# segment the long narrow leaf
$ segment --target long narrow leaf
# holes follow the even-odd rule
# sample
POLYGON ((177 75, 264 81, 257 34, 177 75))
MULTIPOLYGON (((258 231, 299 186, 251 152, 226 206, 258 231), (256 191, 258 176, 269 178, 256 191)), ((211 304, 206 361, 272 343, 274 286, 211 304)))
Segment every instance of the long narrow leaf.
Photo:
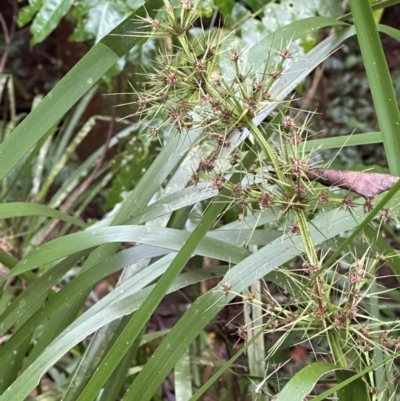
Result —
POLYGON ((133 19, 135 15, 140 15, 145 18, 147 14, 154 16, 161 5, 161 0, 150 0, 147 4, 126 19, 107 36, 93 47, 71 70, 42 101, 0 145, 0 180, 4 177, 22 158, 66 113, 120 58, 141 41, 141 39, 133 36, 125 36, 126 32, 137 30, 136 26, 137 22, 133 19))

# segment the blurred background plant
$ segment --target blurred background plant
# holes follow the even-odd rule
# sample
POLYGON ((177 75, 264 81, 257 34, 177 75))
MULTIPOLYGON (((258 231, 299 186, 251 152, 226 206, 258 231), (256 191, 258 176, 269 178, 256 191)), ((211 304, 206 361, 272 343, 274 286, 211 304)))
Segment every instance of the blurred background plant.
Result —
MULTIPOLYGON (((4 44, 1 66, 1 196, 3 285, 1 295, 0 400, 40 400, 221 399, 303 399, 307 393, 339 399, 394 399, 397 395, 398 308, 397 277, 399 273, 396 197, 388 209, 382 195, 365 209, 363 198, 308 181, 309 166, 362 170, 375 165, 385 171, 394 158, 375 144, 383 142, 370 94, 371 78, 365 76, 364 69, 347 4, 330 1, 219 1, 144 2, 41 1, 20 7, 11 0, 1 14, 4 44), (380 219, 369 222, 380 212, 380 219)), ((396 49, 400 35, 398 30, 381 24, 378 29, 392 36, 384 42, 385 49, 396 49)), ((397 26, 395 1, 387 1, 374 7, 388 7, 382 21, 397 26)), ((396 96, 398 92, 396 51, 388 54, 396 96)))

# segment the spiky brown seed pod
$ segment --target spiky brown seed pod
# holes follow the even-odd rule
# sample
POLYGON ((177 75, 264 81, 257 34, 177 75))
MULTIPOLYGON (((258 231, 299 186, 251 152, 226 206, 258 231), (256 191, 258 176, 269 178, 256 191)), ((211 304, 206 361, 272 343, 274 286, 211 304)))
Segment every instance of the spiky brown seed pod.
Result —
POLYGON ((236 183, 233 188, 232 190, 232 194, 234 198, 238 199, 241 198, 243 192, 243 188, 241 184, 242 183, 236 183))
POLYGON ((231 143, 229 139, 229 138, 225 137, 227 136, 222 135, 218 135, 217 140, 219 146, 229 147, 231 143))
POLYGON ((196 185, 198 184, 199 180, 199 174, 195 172, 195 173, 192 174, 190 179, 193 184, 196 185))
POLYGON ((293 158, 291 159, 290 160, 290 166, 291 172, 294 177, 299 178, 303 176, 305 176, 309 169, 309 165, 302 160, 297 158, 293 158))
POLYGON ((234 62, 235 63, 237 63, 239 61, 240 57, 239 53, 235 52, 233 54, 232 52, 229 56, 230 60, 234 62))
POLYGON ((293 119, 289 116, 285 116, 282 118, 281 125, 282 127, 286 129, 291 129, 289 128, 295 127, 295 120, 293 119))
POLYGON ((245 76, 242 74, 237 74, 235 78, 238 83, 243 83, 245 79, 245 76))
POLYGON ((300 235, 300 228, 297 222, 292 222, 289 226, 289 233, 293 235, 300 235))
POLYGON ((372 197, 368 197, 370 198, 367 198, 364 204, 364 212, 366 213, 370 212, 373 208, 374 204, 374 198, 372 197))
POLYGON ((214 160, 210 158, 211 159, 202 159, 200 162, 199 169, 205 172, 210 172, 214 170, 215 166, 215 162, 214 160))
POLYGON ((263 99, 266 100, 267 100, 271 99, 271 95, 268 91, 264 91, 262 95, 263 95, 263 99))
POLYGON ((263 89, 263 84, 260 82, 255 82, 253 85, 253 90, 256 92, 262 91, 263 89))
POLYGON ((246 104, 249 110, 253 111, 257 108, 258 104, 258 100, 257 100, 253 98, 248 98, 246 102, 246 104))
POLYGON ((176 73, 172 72, 165 75, 164 80, 165 84, 169 86, 174 86, 179 83, 180 79, 178 75, 176 73))
POLYGON ((271 195, 267 192, 263 192, 259 197, 258 199, 258 203, 261 210, 263 210, 269 207, 273 204, 273 199, 271 195))
POLYGON ((383 208, 380 213, 381 221, 385 223, 389 220, 393 218, 393 214, 391 209, 389 208, 383 208))
POLYGON ((192 3, 188 0, 180 0, 183 10, 184 8, 187 11, 189 11, 193 9, 194 8, 194 4, 192 3))
POLYGON ((284 59, 292 58, 292 55, 290 51, 286 48, 282 48, 279 52, 278 55, 284 59))
POLYGON ((318 200, 319 204, 323 206, 327 204, 328 200, 328 192, 326 191, 322 191, 319 196, 318 200))
POLYGON ((231 110, 224 108, 226 109, 222 110, 221 117, 221 121, 225 124, 230 124, 232 119, 232 114, 233 114, 231 110))
POLYGON ((223 188, 224 186, 225 181, 224 176, 220 173, 216 174, 215 174, 213 178, 211 180, 211 185, 215 188, 219 190, 223 188))
POLYGON ((221 287, 221 291, 223 295, 228 295, 230 292, 232 287, 230 283, 225 283, 227 284, 222 284, 221 287))
POLYGON ((341 209, 345 211, 347 211, 351 210, 354 206, 354 198, 350 195, 346 195, 343 200, 342 202, 341 209))
POLYGON ((237 329, 236 333, 239 338, 245 341, 247 341, 248 337, 248 332, 249 332, 248 328, 244 325, 240 325, 237 329))
POLYGON ((233 166, 238 163, 238 162, 240 159, 240 153, 237 151, 236 151, 232 153, 230 159, 230 164, 233 166))
POLYGON ((274 79, 278 79, 282 74, 282 72, 276 69, 274 69, 270 71, 270 76, 274 79))
POLYGON ((200 72, 205 70, 205 65, 203 61, 199 60, 198 60, 194 62, 194 68, 195 70, 200 72))

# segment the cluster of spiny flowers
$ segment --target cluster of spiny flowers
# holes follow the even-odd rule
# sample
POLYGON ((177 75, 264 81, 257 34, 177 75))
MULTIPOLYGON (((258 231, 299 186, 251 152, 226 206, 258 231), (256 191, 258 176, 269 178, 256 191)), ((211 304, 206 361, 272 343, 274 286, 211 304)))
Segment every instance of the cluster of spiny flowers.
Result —
MULTIPOLYGON (((218 60, 221 53, 222 33, 208 33, 190 29, 197 17, 196 5, 187 1, 182 0, 179 7, 172 6, 170 2, 165 0, 165 10, 159 19, 146 18, 141 21, 153 31, 155 37, 164 38, 172 36, 177 44, 176 50, 171 44, 170 54, 159 54, 151 71, 146 73, 147 81, 143 91, 137 95, 137 114, 149 120, 150 134, 156 137, 162 127, 175 128, 178 133, 184 134, 193 129, 201 130, 202 136, 200 140, 211 144, 211 151, 204 155, 192 176, 192 183, 196 184, 203 179, 209 181, 211 186, 219 190, 227 187, 231 192, 231 201, 243 209, 249 204, 257 204, 261 210, 278 203, 283 209, 302 208, 306 204, 309 184, 306 179, 306 173, 309 167, 298 154, 296 149, 307 133, 305 127, 297 127, 294 119, 287 115, 283 115, 280 121, 273 127, 273 131, 278 132, 284 147, 280 144, 272 146, 275 154, 279 156, 274 167, 270 161, 260 156, 252 166, 243 166, 241 158, 242 153, 232 139, 249 128, 248 123, 273 101, 270 95, 271 88, 284 71, 286 63, 293 56, 287 48, 283 48, 277 52, 277 61, 272 69, 258 73, 248 67, 243 53, 231 48, 227 53, 232 73, 229 78, 222 76, 219 69, 218 60), (233 185, 226 182, 225 176, 233 171, 242 171, 244 179, 240 183, 233 185), (154 126, 152 122, 156 113, 163 113, 166 117, 161 125, 154 126), (277 167, 284 173, 279 175, 276 171, 277 167)), ((270 121, 262 124, 258 127, 264 136, 270 136, 265 131, 272 125, 270 121)), ((242 149, 250 151, 255 151, 246 143, 242 149)))
POLYGON ((343 349, 354 346, 363 352, 368 352, 378 348, 387 353, 400 350, 400 337, 390 335, 399 331, 399 325, 396 320, 379 321, 370 309, 371 305, 371 299, 379 295, 372 292, 378 287, 371 285, 376 279, 376 270, 385 262, 386 258, 382 253, 369 251, 360 259, 356 259, 342 275, 331 269, 322 269, 322 263, 303 263, 304 270, 310 277, 310 298, 312 305, 312 316, 315 324, 321 331, 332 330, 339 332, 347 331, 346 340, 341 344, 343 349))

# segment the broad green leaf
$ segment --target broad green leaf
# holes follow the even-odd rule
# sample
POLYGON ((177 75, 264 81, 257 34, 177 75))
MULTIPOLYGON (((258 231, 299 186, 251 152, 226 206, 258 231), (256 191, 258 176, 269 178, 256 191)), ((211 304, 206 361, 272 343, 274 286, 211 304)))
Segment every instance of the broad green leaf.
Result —
MULTIPOLYGON (((303 401, 305 397, 309 394, 318 382, 321 377, 329 373, 332 373, 338 370, 342 370, 342 368, 327 362, 317 362, 309 365, 300 370, 285 386, 276 399, 276 401, 303 401)), ((364 397, 363 400, 368 401, 364 397)), ((352 398, 353 400, 357 398, 352 398)))
POLYGON ((33 36, 31 40, 31 46, 41 42, 57 27, 60 21, 66 14, 70 8, 73 3, 73 0, 43 0, 43 3, 40 9, 36 15, 31 26, 31 32, 33 36))
MULTIPOLYGON (((340 392, 343 388, 344 389, 355 381, 368 374, 369 373, 374 371, 377 367, 382 366, 392 360, 393 356, 389 356, 378 363, 371 364, 365 369, 360 372, 354 374, 350 377, 327 390, 312 399, 315 401, 323 401, 327 399, 331 395, 336 392, 340 392)), ((365 395, 361 393, 361 396, 359 397, 360 393, 358 393, 356 398, 345 398, 346 401, 351 401, 355 399, 365 400, 365 395)))
POLYGON ((19 27, 22 27, 31 21, 33 17, 42 5, 44 0, 30 0, 29 5, 24 7, 20 9, 18 14, 17 23, 19 27))

